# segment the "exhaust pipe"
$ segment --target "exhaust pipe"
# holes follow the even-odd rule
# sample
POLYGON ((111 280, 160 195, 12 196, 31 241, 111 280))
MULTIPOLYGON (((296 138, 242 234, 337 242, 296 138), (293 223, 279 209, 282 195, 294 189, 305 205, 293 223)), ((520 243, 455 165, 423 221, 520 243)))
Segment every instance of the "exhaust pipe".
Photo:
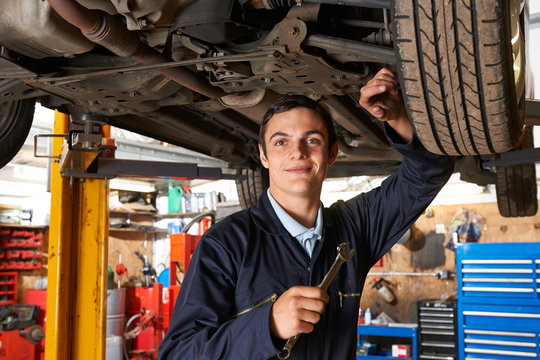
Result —
POLYGON ((349 145, 343 141, 339 140, 339 150, 348 156, 349 161, 402 161, 403 159, 401 154, 397 151, 390 147, 386 148, 358 147, 354 147, 349 145))
MULTIPOLYGON (((136 34, 127 30, 124 24, 118 19, 102 11, 88 9, 73 0, 48 0, 52 8, 65 20, 80 29, 83 34, 91 41, 106 48, 115 54, 122 57, 131 57, 141 64, 150 65, 171 62, 168 58, 140 41, 136 34)), ((184 86, 209 98, 218 98, 227 94, 220 88, 213 86, 205 79, 187 69, 180 67, 173 68, 157 69, 156 71, 184 86)))
POLYGON ((303 2, 307 3, 328 4, 337 5, 356 6, 361 7, 389 9, 391 4, 389 0, 248 0, 248 6, 257 9, 273 9, 281 7, 291 7, 295 5, 300 6, 303 2))

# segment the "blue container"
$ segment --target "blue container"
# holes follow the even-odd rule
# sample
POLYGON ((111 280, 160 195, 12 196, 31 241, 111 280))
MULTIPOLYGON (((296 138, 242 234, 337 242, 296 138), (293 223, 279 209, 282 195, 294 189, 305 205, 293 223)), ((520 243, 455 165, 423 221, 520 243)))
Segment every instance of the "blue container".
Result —
POLYGON ((158 279, 158 283, 164 284, 163 285, 163 287, 169 287, 169 268, 166 268, 159 274, 158 279))

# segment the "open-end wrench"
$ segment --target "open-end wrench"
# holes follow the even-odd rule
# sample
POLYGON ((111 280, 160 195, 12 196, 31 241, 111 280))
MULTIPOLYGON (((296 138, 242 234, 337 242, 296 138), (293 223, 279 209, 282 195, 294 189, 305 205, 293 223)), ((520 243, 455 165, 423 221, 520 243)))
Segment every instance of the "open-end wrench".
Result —
MULTIPOLYGON (((337 248, 338 253, 336 258, 333 264, 330 269, 327 273, 318 287, 325 291, 326 291, 331 283, 335 277, 340 268, 344 263, 352 258, 354 254, 354 249, 351 249, 347 252, 344 250, 351 244, 347 242, 342 242, 337 248)), ((282 350, 277 356, 280 359, 288 359, 290 355, 292 349, 301 334, 298 334, 288 339, 285 345, 282 350)))

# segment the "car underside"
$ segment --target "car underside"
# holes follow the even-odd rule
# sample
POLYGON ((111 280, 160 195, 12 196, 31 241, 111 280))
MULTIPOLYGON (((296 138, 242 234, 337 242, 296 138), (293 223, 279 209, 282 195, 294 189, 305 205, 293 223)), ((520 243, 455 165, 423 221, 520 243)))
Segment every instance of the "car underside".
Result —
MULTIPOLYGON (((0 26, 0 114, 1 166, 8 162, 23 142, 31 122, 34 102, 69 113, 74 121, 91 118, 227 161, 230 168, 249 174, 248 179, 239 183, 239 192, 258 194, 266 181, 258 159, 258 128, 263 115, 270 104, 284 94, 303 94, 317 100, 327 108, 335 121, 340 151, 337 163, 329 170, 329 176, 386 175, 396 171, 402 158, 387 142, 381 124, 358 105, 360 89, 381 67, 388 67, 399 75, 403 97, 410 117, 420 138, 429 151, 456 156, 463 179, 483 185, 498 182, 497 173, 481 168, 482 160, 495 158, 499 153, 528 145, 523 141, 524 61, 525 5, 523 1, 490 0, 482 2, 427 1, 325 0, 114 0, 3 0, 0 5, 3 22, 0 26), (517 35, 517 45, 509 41, 517 35)), ((526 209, 509 210, 508 216, 531 215, 536 212, 536 189, 535 185, 525 196, 535 196, 526 209)))

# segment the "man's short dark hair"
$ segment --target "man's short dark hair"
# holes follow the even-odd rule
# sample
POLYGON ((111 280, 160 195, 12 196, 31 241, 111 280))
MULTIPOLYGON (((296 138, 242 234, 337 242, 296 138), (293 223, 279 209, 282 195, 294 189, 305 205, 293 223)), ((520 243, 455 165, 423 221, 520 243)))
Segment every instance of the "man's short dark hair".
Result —
POLYGON ((313 110, 320 114, 326 127, 328 135, 328 151, 329 153, 332 146, 337 140, 337 138, 334 126, 333 121, 328 111, 317 102, 303 95, 288 95, 282 97, 273 103, 268 109, 263 118, 259 132, 259 142, 263 150, 264 155, 266 156, 266 146, 264 138, 269 120, 276 114, 282 113, 297 108, 305 108, 313 110))

